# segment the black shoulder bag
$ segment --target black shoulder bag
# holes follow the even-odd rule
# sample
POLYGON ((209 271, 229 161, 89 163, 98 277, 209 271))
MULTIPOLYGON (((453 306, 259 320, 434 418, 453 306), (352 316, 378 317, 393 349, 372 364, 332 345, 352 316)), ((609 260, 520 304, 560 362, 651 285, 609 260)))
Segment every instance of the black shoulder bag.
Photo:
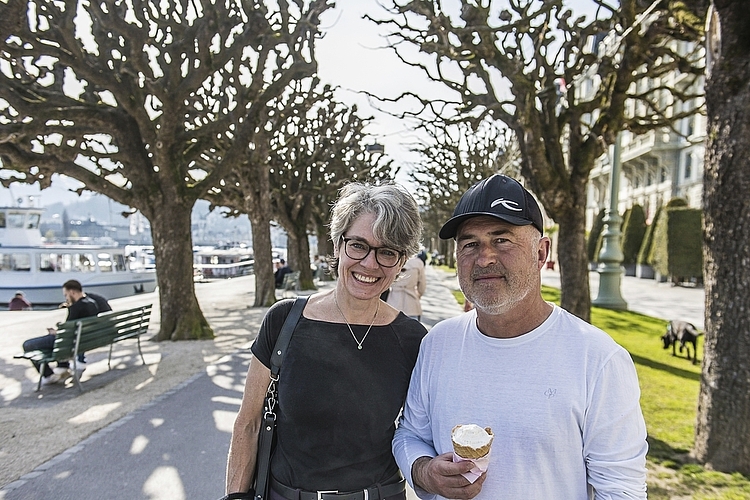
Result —
POLYGON ((305 296, 296 298, 292 308, 286 318, 276 342, 271 358, 270 381, 264 401, 264 410, 261 429, 259 435, 254 484, 253 489, 248 493, 231 493, 220 500, 245 499, 268 500, 271 455, 275 441, 276 417, 275 410, 277 400, 277 387, 282 360, 285 354, 293 333, 309 297, 305 296))

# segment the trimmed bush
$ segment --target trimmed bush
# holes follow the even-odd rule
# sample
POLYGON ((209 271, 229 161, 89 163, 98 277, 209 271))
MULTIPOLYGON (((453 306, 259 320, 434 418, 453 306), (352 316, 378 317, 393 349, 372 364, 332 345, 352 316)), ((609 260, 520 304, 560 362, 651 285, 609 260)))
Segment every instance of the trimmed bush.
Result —
POLYGON ((626 212, 622 230, 623 233, 622 238, 623 264, 627 265, 636 263, 640 248, 643 242, 647 227, 644 210, 640 205, 635 205, 626 212))
POLYGON ((666 206, 668 208, 687 207, 688 205, 687 201, 683 198, 676 197, 671 199, 670 200, 666 206))
POLYGON ((587 255, 589 262, 598 262, 598 256, 601 245, 601 235, 604 225, 603 221, 605 214, 605 209, 601 209, 594 220, 587 242, 587 255))
POLYGON ((637 263, 644 265, 652 265, 653 234, 654 228, 655 228, 663 210, 661 206, 656 209, 657 210, 651 224, 647 226, 641 246, 638 254, 637 263))
POLYGON ((679 206, 666 209, 660 218, 654 231, 653 252, 654 256, 653 261, 654 269, 662 275, 671 277, 676 282, 691 278, 702 278, 703 261, 702 250, 702 210, 679 206))

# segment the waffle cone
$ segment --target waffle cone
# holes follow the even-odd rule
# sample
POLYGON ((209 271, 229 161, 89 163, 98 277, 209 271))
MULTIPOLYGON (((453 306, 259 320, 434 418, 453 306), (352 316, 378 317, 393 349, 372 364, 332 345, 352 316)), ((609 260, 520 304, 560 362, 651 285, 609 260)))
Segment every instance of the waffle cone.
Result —
POLYGON ((477 448, 458 444, 453 438, 454 432, 461 425, 458 425, 453 428, 452 435, 452 443, 455 454, 462 458, 471 459, 478 459, 487 455, 490 451, 494 436, 490 427, 485 427, 485 431, 489 434, 490 438, 486 444, 477 448))

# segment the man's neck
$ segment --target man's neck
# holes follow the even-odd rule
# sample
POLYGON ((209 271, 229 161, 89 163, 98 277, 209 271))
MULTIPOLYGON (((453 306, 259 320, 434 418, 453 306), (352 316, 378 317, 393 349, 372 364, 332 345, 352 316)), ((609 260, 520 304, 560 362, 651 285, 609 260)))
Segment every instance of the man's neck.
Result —
POLYGON ((529 305, 519 304, 513 307, 512 310, 499 314, 490 314, 477 309, 477 326, 481 333, 490 337, 497 338, 513 338, 521 336, 532 331, 540 326, 549 316, 554 308, 549 304, 540 298, 529 305))

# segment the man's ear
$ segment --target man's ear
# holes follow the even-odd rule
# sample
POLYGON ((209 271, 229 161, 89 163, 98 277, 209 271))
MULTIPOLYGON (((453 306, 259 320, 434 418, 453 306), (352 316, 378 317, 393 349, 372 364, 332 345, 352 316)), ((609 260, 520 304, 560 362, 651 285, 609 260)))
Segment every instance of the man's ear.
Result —
POLYGON ((538 248, 538 269, 541 270, 548 258, 550 254, 551 245, 551 241, 548 236, 544 236, 540 238, 538 248))

